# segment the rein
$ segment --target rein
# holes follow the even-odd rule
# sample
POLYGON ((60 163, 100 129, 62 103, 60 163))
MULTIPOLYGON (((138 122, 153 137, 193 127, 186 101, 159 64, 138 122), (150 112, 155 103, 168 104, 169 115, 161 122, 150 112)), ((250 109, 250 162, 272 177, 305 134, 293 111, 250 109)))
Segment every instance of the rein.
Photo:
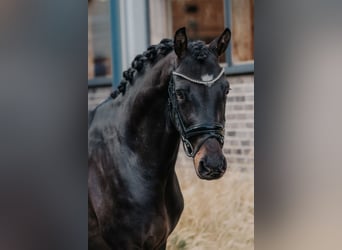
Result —
MULTIPOLYGON (((168 92, 169 96, 168 100, 169 112, 170 117, 173 124, 179 133, 180 133, 183 144, 184 150, 187 156, 194 157, 203 143, 208 139, 213 137, 217 139, 222 147, 224 142, 224 125, 219 123, 207 123, 197 124, 187 127, 185 125, 179 111, 175 90, 175 85, 173 77, 171 75, 170 81, 168 87, 168 92), (205 139, 196 147, 194 147, 190 141, 190 137, 199 136, 201 135, 206 135, 205 139)), ((224 69, 222 69, 219 75, 214 79, 210 81, 202 81, 196 80, 182 74, 176 72, 172 72, 172 75, 175 75, 179 76, 191 82, 205 85, 209 87, 219 79, 222 75, 224 73, 224 69)))

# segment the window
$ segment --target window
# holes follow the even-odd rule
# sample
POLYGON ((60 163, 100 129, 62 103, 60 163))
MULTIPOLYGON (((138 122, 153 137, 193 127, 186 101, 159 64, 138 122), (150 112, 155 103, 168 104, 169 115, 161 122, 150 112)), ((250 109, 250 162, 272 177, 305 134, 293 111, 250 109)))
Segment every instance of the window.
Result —
POLYGON ((225 57, 222 57, 220 62, 225 68, 227 74, 242 74, 254 72, 254 0, 212 0, 208 1, 200 0, 143 0, 139 1, 129 0, 89 0, 88 11, 88 86, 111 85, 115 86, 120 82, 121 72, 129 66, 135 55, 145 50, 149 44, 156 44, 163 38, 167 37, 171 38, 178 28, 185 26, 190 38, 203 40, 208 43, 223 31, 226 26, 232 30, 232 38, 225 57))
POLYGON ((232 38, 231 43, 227 50, 226 59, 227 63, 226 72, 228 74, 233 74, 250 73, 254 72, 254 0, 225 0, 225 12, 226 10, 225 21, 226 25, 231 28, 232 32, 232 38))
POLYGON ((88 86, 92 87, 113 85, 113 87, 117 86, 120 82, 123 70, 127 69, 135 56, 145 50, 148 45, 148 36, 149 32, 147 28, 148 24, 148 0, 143 0, 139 1, 133 0, 92 0, 88 2, 88 31, 89 35, 88 44, 88 86))
POLYGON ((225 66, 227 74, 241 74, 254 72, 254 0, 212 0, 208 1, 198 0, 149 0, 151 43, 158 43, 163 37, 172 37, 175 31, 179 28, 185 26, 187 29, 188 36, 192 39, 199 39, 208 43, 221 33, 225 27, 229 27, 232 32, 232 38, 225 57, 220 57, 220 62, 225 66))
MULTIPOLYGON (((191 39, 196 40, 202 40, 207 43, 209 43, 218 36, 218 35, 222 33, 225 27, 224 20, 224 4, 223 0, 213 0, 209 1, 193 0, 188 0, 182 1, 176 0, 172 0, 172 27, 173 35, 177 29, 183 26, 186 26, 188 35, 191 39)), ((225 58, 221 56, 221 62, 225 62, 225 58)))
POLYGON ((110 17, 110 0, 92 0, 88 2, 88 83, 97 85, 98 84, 105 84, 103 83, 111 84, 112 70, 111 42, 110 17))

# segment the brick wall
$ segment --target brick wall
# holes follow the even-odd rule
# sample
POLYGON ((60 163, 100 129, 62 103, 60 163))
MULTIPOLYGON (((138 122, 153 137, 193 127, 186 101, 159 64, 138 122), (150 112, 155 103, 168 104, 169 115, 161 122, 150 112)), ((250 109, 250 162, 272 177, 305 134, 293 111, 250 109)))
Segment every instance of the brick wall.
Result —
MULTIPOLYGON (((254 75, 247 75, 243 76, 227 77, 232 89, 229 94, 226 109, 226 132, 224 150, 229 166, 233 169, 238 169, 242 171, 254 171, 254 75)), ((110 86, 105 88, 96 88, 88 90, 88 108, 89 110, 95 107, 96 105, 109 96, 111 90, 110 86)), ((192 166, 192 159, 186 156, 181 146, 176 165, 183 166, 192 166)))
POLYGON ((228 162, 233 167, 237 167, 243 170, 254 169, 254 75, 249 76, 239 77, 232 77, 228 79, 232 89, 228 97, 226 113, 226 133, 224 153, 227 154, 228 162))

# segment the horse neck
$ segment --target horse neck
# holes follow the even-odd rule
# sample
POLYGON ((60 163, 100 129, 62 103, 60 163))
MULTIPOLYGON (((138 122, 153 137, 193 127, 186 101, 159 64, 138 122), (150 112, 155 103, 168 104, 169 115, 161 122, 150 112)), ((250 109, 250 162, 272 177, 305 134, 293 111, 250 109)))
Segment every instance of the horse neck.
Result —
POLYGON ((158 62, 152 67, 146 70, 144 74, 138 77, 131 89, 127 91, 127 100, 126 105, 123 105, 126 110, 125 129, 125 136, 129 148, 140 156, 140 161, 146 161, 153 165, 157 168, 161 166, 167 166, 173 169, 178 151, 180 138, 178 133, 172 125, 170 120, 168 108, 168 85, 173 65, 174 56, 170 54, 158 62))

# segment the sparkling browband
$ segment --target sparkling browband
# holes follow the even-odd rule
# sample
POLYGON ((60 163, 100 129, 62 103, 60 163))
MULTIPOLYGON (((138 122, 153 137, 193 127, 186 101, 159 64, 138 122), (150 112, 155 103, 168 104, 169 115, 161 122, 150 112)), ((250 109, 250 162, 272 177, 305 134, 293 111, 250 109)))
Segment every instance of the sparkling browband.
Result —
POLYGON ((176 72, 172 72, 173 75, 179 76, 185 79, 194 83, 201 84, 211 87, 210 86, 214 83, 223 75, 224 71, 223 67, 221 71, 219 74, 215 79, 208 81, 201 81, 193 79, 180 73, 176 72))

